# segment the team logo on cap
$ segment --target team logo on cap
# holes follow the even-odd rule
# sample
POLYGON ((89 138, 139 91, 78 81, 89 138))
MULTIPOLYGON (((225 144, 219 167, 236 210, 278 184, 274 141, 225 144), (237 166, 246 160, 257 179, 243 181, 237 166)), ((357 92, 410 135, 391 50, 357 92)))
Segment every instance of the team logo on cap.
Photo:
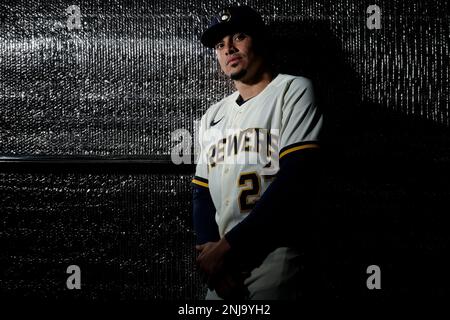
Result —
POLYGON ((220 16, 220 21, 223 22, 229 21, 231 17, 231 13, 230 15, 229 11, 223 11, 220 16))

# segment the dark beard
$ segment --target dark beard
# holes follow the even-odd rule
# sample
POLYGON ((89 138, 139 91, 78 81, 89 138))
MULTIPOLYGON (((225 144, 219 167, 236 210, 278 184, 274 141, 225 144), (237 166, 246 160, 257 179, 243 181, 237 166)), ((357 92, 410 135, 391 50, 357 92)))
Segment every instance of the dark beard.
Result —
POLYGON ((230 74, 230 79, 233 80, 238 80, 244 77, 247 72, 247 70, 245 69, 241 69, 239 72, 233 73, 230 74))

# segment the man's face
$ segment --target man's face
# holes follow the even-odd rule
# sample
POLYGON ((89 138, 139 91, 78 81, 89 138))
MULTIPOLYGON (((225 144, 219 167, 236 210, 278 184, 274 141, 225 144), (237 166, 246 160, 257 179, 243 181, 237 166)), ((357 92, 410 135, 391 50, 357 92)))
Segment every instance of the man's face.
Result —
POLYGON ((243 33, 234 33, 236 34, 226 36, 216 44, 215 51, 220 65, 223 72, 233 80, 250 81, 255 75, 261 66, 262 64, 262 57, 254 53, 253 38, 243 33))

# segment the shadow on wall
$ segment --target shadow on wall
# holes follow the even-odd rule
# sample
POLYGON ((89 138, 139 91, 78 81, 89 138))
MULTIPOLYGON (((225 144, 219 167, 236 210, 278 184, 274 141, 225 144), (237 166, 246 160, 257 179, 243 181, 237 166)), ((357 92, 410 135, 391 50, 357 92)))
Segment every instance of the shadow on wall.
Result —
MULTIPOLYGON (((384 106, 362 101, 362 84, 355 71, 346 61, 338 40, 331 32, 329 24, 325 22, 308 23, 290 23, 271 25, 275 50, 274 62, 279 72, 305 76, 313 80, 318 104, 324 109, 326 122, 323 139, 324 151, 323 171, 317 174, 321 182, 320 201, 320 221, 311 226, 299 226, 299 231, 310 232, 315 241, 309 253, 309 275, 304 294, 347 298, 365 296, 379 299, 408 296, 441 296, 449 293, 449 263, 444 261, 444 249, 450 245, 450 237, 445 227, 447 219, 445 213, 449 206, 450 129, 432 122, 397 112, 390 111, 384 106), (371 265, 379 265, 381 273, 381 290, 369 290, 366 283, 369 276, 366 269, 371 265)), ((401 110, 403 106, 388 106, 392 109, 401 110)))

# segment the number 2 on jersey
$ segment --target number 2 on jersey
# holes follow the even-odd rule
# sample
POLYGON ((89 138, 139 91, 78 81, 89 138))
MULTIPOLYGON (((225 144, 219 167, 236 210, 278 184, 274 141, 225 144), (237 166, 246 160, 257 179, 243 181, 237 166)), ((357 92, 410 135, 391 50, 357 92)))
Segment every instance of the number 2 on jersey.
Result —
POLYGON ((248 173, 243 173, 239 176, 238 183, 238 187, 241 188, 238 199, 240 210, 243 213, 245 213, 252 210, 260 196, 261 187, 259 175, 255 172, 250 172, 248 173))

